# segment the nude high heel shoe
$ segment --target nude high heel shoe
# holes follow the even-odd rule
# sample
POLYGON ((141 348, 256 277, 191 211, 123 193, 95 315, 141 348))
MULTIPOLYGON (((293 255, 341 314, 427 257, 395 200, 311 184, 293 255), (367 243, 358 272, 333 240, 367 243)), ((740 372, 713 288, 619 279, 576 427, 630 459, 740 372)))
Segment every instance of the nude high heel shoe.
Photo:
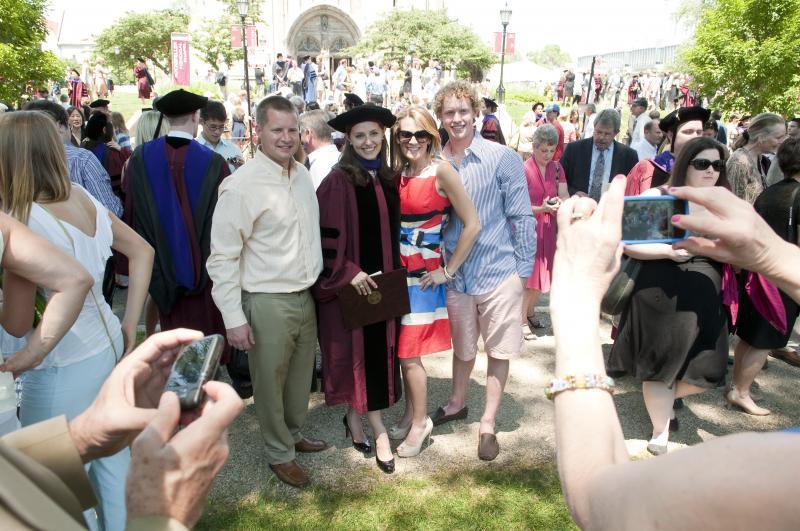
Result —
POLYGON ((418 456, 427 440, 429 442, 430 437, 433 427, 433 421, 428 417, 426 420, 426 426, 421 437, 418 445, 414 446, 407 445, 405 442, 398 446, 396 450, 398 457, 405 458, 418 456))

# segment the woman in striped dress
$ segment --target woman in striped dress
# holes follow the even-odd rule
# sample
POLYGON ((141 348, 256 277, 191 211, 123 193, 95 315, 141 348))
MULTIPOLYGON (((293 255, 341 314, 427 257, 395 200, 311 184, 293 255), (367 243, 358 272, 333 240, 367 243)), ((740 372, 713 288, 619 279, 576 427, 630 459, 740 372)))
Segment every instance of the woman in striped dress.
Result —
POLYGON ((401 457, 417 456, 434 425, 427 415, 427 376, 421 360, 422 356, 451 349, 450 329, 445 302, 445 283, 450 280, 467 257, 480 231, 478 215, 458 175, 451 165, 438 159, 441 143, 434 119, 426 109, 415 105, 400 114, 392 132, 394 168, 400 173, 401 238, 400 245, 401 264, 408 270, 408 285, 411 313, 402 318, 398 347, 406 397, 406 409, 399 423, 388 431, 391 439, 405 439, 396 452, 401 457), (454 212, 464 223, 464 229, 448 264, 443 264, 440 236, 452 206, 454 212))

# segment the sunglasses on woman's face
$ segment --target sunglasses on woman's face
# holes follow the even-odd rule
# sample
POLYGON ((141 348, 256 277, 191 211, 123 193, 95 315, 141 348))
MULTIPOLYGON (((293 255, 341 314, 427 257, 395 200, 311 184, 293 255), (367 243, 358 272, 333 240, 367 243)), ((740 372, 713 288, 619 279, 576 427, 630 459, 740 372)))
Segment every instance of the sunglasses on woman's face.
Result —
POLYGON ((723 160, 719 159, 712 161, 708 159, 694 159, 688 163, 694 168, 699 171, 704 171, 711 167, 717 172, 719 172, 725 167, 725 163, 723 160))
POLYGON ((412 137, 416 139, 419 143, 427 142, 431 140, 432 136, 428 131, 423 130, 419 130, 414 132, 403 130, 399 130, 397 134, 400 142, 409 142, 412 137))

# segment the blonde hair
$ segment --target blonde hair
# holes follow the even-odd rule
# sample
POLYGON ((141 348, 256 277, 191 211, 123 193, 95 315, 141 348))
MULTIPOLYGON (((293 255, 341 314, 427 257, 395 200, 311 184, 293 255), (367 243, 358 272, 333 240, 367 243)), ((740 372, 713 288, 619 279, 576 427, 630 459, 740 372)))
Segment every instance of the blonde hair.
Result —
POLYGON ((476 88, 468 82, 463 80, 456 80, 447 84, 439 90, 435 96, 434 103, 434 111, 437 115, 441 116, 442 111, 445 98, 453 96, 457 98, 467 98, 470 102, 473 111, 476 116, 480 114, 481 99, 479 97, 476 88))
POLYGON ((771 135, 780 127, 786 128, 786 120, 781 116, 774 113, 765 112, 758 115, 751 119, 748 129, 742 134, 737 139, 733 147, 734 150, 741 148, 749 144, 755 144, 771 135))
MULTIPOLYGON (((141 114, 136 125, 136 146, 139 146, 153 139, 159 118, 160 113, 156 111, 146 111, 141 114)), ((158 137, 164 136, 169 132, 169 123, 165 118, 162 122, 158 137)))
POLYGON ((48 203, 64 201, 69 198, 71 186, 63 141, 52 119, 41 111, 20 111, 0 114, 0 200, 3 210, 21 222, 27 223, 33 201, 48 203))
POLYGON ((127 134, 128 132, 124 117, 120 112, 111 112, 111 121, 115 131, 121 131, 127 134))
POLYGON ((397 119, 391 130, 391 157, 392 167, 395 172, 401 172, 409 162, 403 155, 398 138, 398 133, 400 129, 400 122, 406 118, 411 118, 416 122, 417 126, 426 131, 431 135, 431 139, 427 147, 427 154, 432 159, 438 157, 441 151, 441 139, 435 122, 428 110, 421 106, 413 106, 403 110, 396 114, 397 119))

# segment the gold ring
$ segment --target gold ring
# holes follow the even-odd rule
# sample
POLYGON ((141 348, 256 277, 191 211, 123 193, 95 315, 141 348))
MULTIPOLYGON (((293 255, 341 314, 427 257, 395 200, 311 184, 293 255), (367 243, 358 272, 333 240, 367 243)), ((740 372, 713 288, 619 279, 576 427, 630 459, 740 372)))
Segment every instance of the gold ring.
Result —
POLYGON ((587 219, 585 214, 574 212, 573 212, 571 216, 571 221, 583 220, 587 219))

